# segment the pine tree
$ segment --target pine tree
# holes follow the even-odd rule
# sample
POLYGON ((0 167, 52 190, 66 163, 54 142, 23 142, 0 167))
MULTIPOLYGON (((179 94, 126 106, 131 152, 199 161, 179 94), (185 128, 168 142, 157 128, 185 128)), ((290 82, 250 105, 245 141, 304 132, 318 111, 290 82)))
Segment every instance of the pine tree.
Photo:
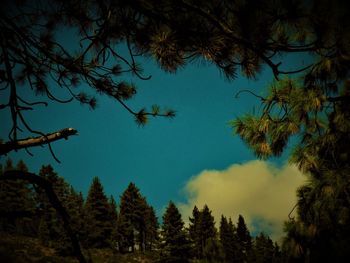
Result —
MULTIPOLYGON (((3 231, 32 236, 36 234, 37 228, 35 217, 35 204, 33 196, 33 189, 28 183, 21 180, 2 180, 0 183, 0 210, 1 218, 0 229, 3 231)), ((14 170, 27 171, 27 167, 21 159, 14 168, 12 162, 9 158, 5 163, 4 171, 14 170)), ((2 171, 0 171, 0 176, 2 175, 2 171)))
POLYGON ((187 233, 184 227, 184 223, 182 220, 181 215, 179 211, 173 202, 169 202, 168 206, 163 216, 163 223, 161 233, 162 238, 161 251, 161 262, 172 263, 182 263, 189 262, 190 250, 190 246, 187 233))
POLYGON ((237 224, 237 241, 239 246, 239 250, 238 255, 239 262, 248 262, 250 258, 252 250, 252 246, 251 237, 248 229, 245 223, 245 221, 242 215, 239 215, 238 221, 237 224))
POLYGON ((147 231, 147 227, 148 221, 147 223, 148 217, 148 205, 145 197, 144 197, 140 195, 140 197, 137 201, 136 203, 135 218, 135 228, 137 232, 136 236, 136 240, 140 251, 144 252, 146 248, 146 243, 147 243, 146 239, 147 231))
MULTIPOLYGON (((141 79, 142 68, 135 61, 135 53, 155 58, 160 67, 166 71, 173 72, 195 59, 204 59, 218 67, 228 79, 234 79, 239 69, 246 77, 255 78, 264 64, 268 66, 276 79, 285 74, 306 73, 304 78, 307 90, 321 96, 314 96, 311 104, 324 111, 327 107, 319 107, 322 103, 349 102, 349 95, 340 93, 337 85, 347 78, 349 58, 349 49, 347 41, 350 32, 347 21, 349 14, 346 4, 341 1, 309 1, 307 5, 300 1, 286 2, 282 0, 270 1, 244 1, 236 2, 226 1, 222 3, 215 1, 166 1, 158 2, 150 1, 113 3, 97 1, 86 2, 67 1, 60 3, 51 0, 49 4, 25 5, 24 13, 21 4, 10 5, 18 15, 14 17, 5 11, 1 13, 4 34, 3 53, 6 69, 1 71, 6 93, 8 89, 31 88, 34 95, 46 95, 52 99, 52 93, 48 91, 48 82, 69 92, 70 85, 77 86, 82 80, 96 90, 109 96, 119 102, 135 116, 139 123, 146 123, 148 116, 156 115, 173 116, 173 112, 159 113, 159 107, 155 107, 148 114, 145 110, 133 111, 124 102, 135 95, 135 86, 121 82, 118 76, 126 72, 132 72, 141 79), (313 60, 310 65, 298 67, 290 72, 283 70, 283 64, 280 60, 281 54, 298 54, 309 51, 313 60), (55 33, 68 23, 73 31, 77 31, 76 38, 77 48, 65 49, 55 33), (131 52, 124 58, 114 44, 125 41, 131 52), (18 64, 24 69, 18 72, 14 70, 18 64), (38 30, 36 24, 39 19, 43 26, 38 30), (136 13, 141 19, 135 19, 136 13), (83 41, 86 45, 79 46, 83 41), (114 66, 106 67, 110 63, 114 66)), ((22 121, 14 112, 16 105, 23 103, 23 98, 9 97, 3 107, 12 109, 14 126, 10 133, 11 141, 17 141, 18 124, 22 121)), ((261 137, 257 141, 261 153, 278 152, 286 140, 283 136, 276 136, 281 140, 274 140, 272 150, 261 137)), ((83 92, 78 94, 71 94, 73 98, 94 108, 96 104, 96 99, 83 92)), ((0 146, 1 155, 18 148, 18 144, 4 144, 0 146)), ((35 141, 27 139, 20 147, 29 147, 35 145, 35 141)), ((271 108, 279 105, 278 100, 264 100, 271 108)), ((290 118, 285 118, 285 122, 290 122, 290 118)), ((303 98, 295 100, 301 102, 303 98)))
POLYGON ((117 245, 119 252, 123 253, 128 252, 129 252, 129 248, 134 246, 133 239, 134 241, 133 228, 131 223, 123 213, 120 213, 118 217, 117 226, 117 245))
POLYGON ((51 247, 53 246, 49 228, 47 220, 48 219, 43 216, 42 216, 38 218, 40 218, 38 230, 38 234, 37 235, 40 241, 44 246, 51 247))
POLYGON ((130 248, 133 253, 135 248, 136 232, 138 232, 139 224, 141 219, 142 211, 140 211, 141 195, 138 189, 134 183, 130 183, 127 188, 123 193, 120 199, 120 212, 118 226, 119 239, 123 242, 118 247, 123 251, 129 251, 130 248))
POLYGON ((137 245, 142 252, 153 242, 156 240, 157 222, 153 209, 148 204, 145 198, 141 194, 139 190, 134 183, 130 183, 127 188, 122 194, 120 204, 120 211, 118 223, 118 231, 119 249, 123 252, 131 250, 131 251, 135 251, 135 245, 137 245))
POLYGON ((225 262, 225 256, 222 245, 220 241, 214 238, 209 238, 206 243, 206 246, 204 247, 203 254, 204 262, 209 263, 220 263, 225 262))
POLYGON ((111 195, 109 199, 109 201, 110 217, 112 222, 111 241, 112 248, 117 248, 117 228, 118 216, 117 205, 113 196, 111 195))
POLYGON ((190 221, 189 230, 190 239, 192 244, 192 250, 195 257, 199 259, 203 258, 204 249, 209 239, 216 239, 217 231, 215 227, 214 217, 212 216, 210 211, 207 205, 204 205, 203 209, 200 212, 196 206, 195 206, 192 213, 193 218, 189 218, 190 221))
POLYGON ((111 212, 109 204, 108 199, 105 194, 102 186, 98 177, 94 177, 91 184, 86 201, 84 209, 85 217, 85 226, 86 233, 85 242, 88 247, 93 247, 97 248, 110 247, 110 241, 113 224, 113 221, 111 216, 111 212))
MULTIPOLYGON (((40 228, 43 228, 46 232, 45 228, 47 227, 49 232, 49 236, 45 235, 47 237, 49 237, 49 240, 43 240, 43 243, 48 244, 58 240, 64 232, 61 221, 55 210, 50 203, 46 195, 46 192, 42 189, 38 189, 36 198, 39 210, 38 209, 39 215, 43 218, 40 222, 41 225, 40 228)), ((53 189, 60 201, 63 203, 66 201, 66 196, 69 190, 68 185, 64 182, 63 178, 59 177, 57 173, 54 170, 50 164, 46 166, 42 166, 39 173, 39 176, 44 177, 47 181, 51 183, 53 189)))
POLYGON ((231 217, 228 222, 226 217, 222 215, 220 223, 220 241, 223 249, 224 257, 224 261, 227 262, 236 262, 237 260, 237 254, 239 250, 239 248, 237 242, 236 230, 235 227, 232 222, 231 217))
POLYGON ((213 246, 214 242, 216 244, 217 235, 217 231, 215 227, 215 223, 214 218, 211 213, 211 211, 206 204, 204 206, 200 213, 200 228, 201 246, 202 256, 204 256, 204 252, 205 248, 207 245, 210 239, 213 246))
MULTIPOLYGON (((83 196, 81 192, 77 193, 71 185, 67 196, 66 203, 63 204, 67 211, 69 215, 70 219, 70 226, 80 242, 83 243, 83 239, 86 234, 84 218, 85 217, 84 210, 84 200, 83 196)), ((62 243, 66 244, 66 251, 62 251, 67 255, 73 255, 74 253, 73 247, 70 238, 66 235, 62 235, 62 243)))
MULTIPOLYGON (((70 238, 68 236, 64 227, 62 218, 59 215, 49 201, 45 191, 42 189, 37 189, 36 200, 38 208, 39 225, 38 230, 38 236, 40 237, 43 244, 48 245, 56 249, 56 252, 61 255, 73 255, 73 249, 70 238)), ((51 184, 54 191, 61 203, 70 215, 71 222, 71 226, 76 234, 81 237, 82 225, 82 196, 77 194, 74 190, 65 180, 56 173, 51 165, 42 166, 39 175, 47 180, 51 184)))
POLYGON ((65 206, 70 216, 71 222, 71 226, 79 239, 83 238, 85 233, 84 230, 85 226, 84 217, 84 201, 83 197, 82 192, 77 193, 71 185, 70 189, 66 202, 65 206))
POLYGON ((146 224, 145 229, 146 227, 145 234, 145 249, 149 251, 150 251, 154 250, 157 246, 159 241, 159 237, 158 233, 159 225, 157 217, 154 209, 152 206, 148 206, 146 210, 145 216, 144 219, 146 224))
POLYGON ((198 206, 194 206, 194 208, 192 212, 192 219, 190 216, 189 221, 190 221, 189 228, 189 234, 192 246, 193 254, 195 258, 199 259, 201 256, 201 247, 200 228, 200 212, 197 207, 198 206))
POLYGON ((275 263, 280 263, 287 262, 287 260, 285 256, 281 250, 279 245, 278 245, 276 241, 274 244, 274 249, 273 258, 272 262, 275 263))
POLYGON ((254 262, 259 263, 265 263, 276 262, 275 253, 275 248, 273 243, 269 236, 265 235, 264 233, 260 233, 259 235, 255 237, 254 244, 254 262))

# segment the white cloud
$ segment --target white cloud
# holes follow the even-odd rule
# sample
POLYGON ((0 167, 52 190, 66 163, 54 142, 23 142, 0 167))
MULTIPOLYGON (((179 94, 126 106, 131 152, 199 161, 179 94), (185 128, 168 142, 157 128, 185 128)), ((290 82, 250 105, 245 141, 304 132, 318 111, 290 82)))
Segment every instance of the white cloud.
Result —
POLYGON ((296 189, 305 182, 306 177, 301 174, 295 166, 288 165, 278 168, 267 162, 257 160, 248 162, 244 164, 235 164, 223 171, 211 170, 206 170, 195 176, 190 179, 185 186, 184 191, 188 198, 186 204, 177 204, 185 221, 191 216, 194 205, 201 209, 206 203, 211 210, 218 225, 222 214, 227 217, 231 217, 234 223, 238 220, 238 214, 242 214, 251 232, 256 231, 264 231, 269 233, 274 240, 278 240, 283 234, 283 222, 288 219, 288 214, 296 203, 296 189))

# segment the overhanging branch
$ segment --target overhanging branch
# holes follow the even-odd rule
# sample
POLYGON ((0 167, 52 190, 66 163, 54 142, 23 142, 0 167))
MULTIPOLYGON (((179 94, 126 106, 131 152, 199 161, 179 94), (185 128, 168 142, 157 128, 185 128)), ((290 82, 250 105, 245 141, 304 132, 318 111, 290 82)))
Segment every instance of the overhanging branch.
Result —
POLYGON ((66 128, 59 131, 41 136, 19 140, 6 142, 7 143, 0 144, 0 155, 4 155, 10 152, 10 151, 33 147, 48 144, 55 141, 62 139, 68 139, 69 136, 76 135, 78 131, 73 128, 66 128))

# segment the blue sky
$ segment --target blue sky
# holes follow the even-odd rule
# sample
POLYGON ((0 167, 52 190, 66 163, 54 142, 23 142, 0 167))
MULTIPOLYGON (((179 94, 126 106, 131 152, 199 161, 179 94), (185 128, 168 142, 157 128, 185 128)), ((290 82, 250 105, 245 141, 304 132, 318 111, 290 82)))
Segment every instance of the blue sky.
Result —
MULTIPOLYGON (((21 150, 7 155, 14 160, 23 159, 31 172, 38 172, 42 164, 49 164, 77 190, 86 194, 93 177, 98 176, 102 181, 106 194, 115 196, 117 200, 130 182, 135 182, 147 200, 160 213, 170 200, 180 204, 188 202, 190 193, 186 188, 189 181, 194 179, 204 171, 222 171, 235 164, 243 165, 257 159, 238 136, 234 136, 229 121, 248 112, 252 112, 254 107, 258 110, 259 100, 243 92, 237 100, 234 95, 241 89, 249 89, 259 94, 264 94, 268 85, 273 79, 270 69, 264 69, 257 80, 247 80, 238 73, 238 78, 231 82, 225 81, 215 67, 196 63, 188 65, 174 74, 168 74, 161 71, 153 61, 141 59, 146 75, 153 75, 149 81, 142 81, 130 76, 122 76, 124 80, 134 82, 138 88, 137 96, 128 102, 131 107, 136 109, 157 104, 162 107, 174 109, 177 113, 175 119, 154 118, 144 127, 138 126, 131 115, 115 101, 105 96, 98 96, 98 107, 94 111, 76 102, 66 104, 50 103, 48 107, 39 107, 26 115, 32 128, 50 133, 70 126, 78 130, 79 135, 52 144, 55 153, 62 164, 55 163, 47 147, 32 149, 33 157, 21 150)), ((8 127, 10 127, 10 115, 0 111, 0 119, 2 126, 0 137, 7 138, 8 127)), ((280 158, 268 161, 280 167, 284 165, 287 158, 287 153, 280 158)), ((64 92, 53 88, 53 93, 62 98, 68 98, 64 92)), ((300 58, 295 58, 288 63, 293 64, 300 62, 300 58)), ((87 86, 86 91, 95 94, 87 86)), ((1 163, 7 158, 1 157, 1 163)))

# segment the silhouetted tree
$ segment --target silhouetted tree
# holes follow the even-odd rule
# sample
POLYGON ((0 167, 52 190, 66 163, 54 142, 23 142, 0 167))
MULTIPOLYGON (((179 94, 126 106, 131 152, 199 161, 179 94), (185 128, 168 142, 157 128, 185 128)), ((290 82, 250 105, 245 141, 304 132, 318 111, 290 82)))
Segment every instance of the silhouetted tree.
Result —
POLYGON ((173 202, 169 202, 168 206, 163 216, 163 223, 161 233, 162 238, 161 249, 161 262, 172 263, 189 262, 190 250, 190 245, 186 231, 184 227, 184 223, 182 220, 181 215, 177 208, 173 202))
POLYGON ((110 240, 112 248, 116 249, 117 247, 118 239, 117 234, 117 230, 118 216, 117 205, 113 196, 111 195, 109 199, 110 219, 111 217, 112 228, 110 238, 112 240, 110 240))
POLYGON ((117 228, 118 234, 119 249, 122 251, 135 250, 136 243, 141 251, 152 248, 158 237, 157 228, 158 230, 158 222, 153 208, 147 204, 146 198, 142 196, 139 190, 134 183, 130 183, 127 188, 122 194, 120 204, 120 211, 117 228))
POLYGON ((260 233, 259 235, 255 237, 254 242, 254 262, 261 263, 266 263, 277 262, 275 259, 276 255, 275 254, 275 249, 274 245, 272 241, 268 236, 263 233, 260 233))
POLYGON ((159 226, 158 219, 155 212, 154 208, 151 206, 147 206, 144 217, 145 225, 145 249, 149 251, 151 251, 158 246, 159 241, 159 237, 158 232, 159 226))
POLYGON ((205 259, 204 262, 211 263, 220 263, 225 262, 225 257, 222 245, 221 244, 218 239, 214 238, 209 238, 206 242, 206 244, 203 251, 203 258, 205 259))
MULTIPOLYGON (((2 180, 0 183, 0 231, 11 233, 14 233, 32 236, 36 234, 37 228, 35 217, 35 210, 34 193, 31 185, 22 180, 17 180, 13 181, 7 180, 2 180)), ((15 167, 13 165, 12 160, 8 159, 5 164, 3 172, 0 168, 0 176, 2 176, 4 172, 12 170, 27 171, 27 168, 23 161, 19 161, 15 167)))
MULTIPOLYGON (((209 240, 213 241, 212 242, 212 245, 215 246, 217 237, 217 235, 216 237, 217 231, 215 227, 215 223, 214 218, 211 213, 211 212, 206 204, 200 212, 200 230, 201 248, 202 254, 204 251, 205 247, 206 247, 209 240)), ((208 257, 208 252, 207 255, 208 257)))
POLYGON ((195 257, 199 259, 201 256, 201 247, 200 228, 200 212, 197 207, 198 206, 194 206, 194 208, 192 212, 192 217, 189 218, 190 223, 189 226, 189 234, 192 246, 192 248, 194 256, 195 257))
POLYGON ((84 209, 84 199, 82 193, 83 192, 76 192, 72 186, 70 186, 70 190, 68 195, 66 207, 69 213, 73 230, 74 230, 77 235, 79 239, 82 239, 86 233, 85 231, 85 227, 84 216, 85 218, 84 209))
POLYGON ((86 234, 85 241, 87 246, 90 247, 102 248, 103 247, 110 247, 110 241, 113 224, 111 210, 109 204, 108 199, 105 194, 102 186, 98 177, 94 177, 88 193, 84 209, 85 217, 84 219, 85 223, 85 228, 86 234))
POLYGON ((133 252, 135 248, 136 237, 138 231, 139 232, 140 221, 142 220, 142 213, 143 209, 141 209, 142 202, 142 198, 139 190, 134 183, 130 183, 127 188, 123 193, 120 199, 120 211, 118 225, 118 235, 121 242, 119 246, 122 251, 129 250, 130 248, 133 252))
MULTIPOLYGON (((348 135, 350 131, 350 83, 348 79, 350 62, 350 46, 346 44, 350 30, 349 24, 345 18, 350 14, 341 1, 311 1, 306 5, 296 2, 292 4, 299 8, 294 17, 294 22, 299 22, 303 32, 311 33, 308 39, 312 40, 307 48, 315 55, 310 63, 311 67, 303 72, 300 79, 294 79, 290 76, 274 82, 270 85, 270 89, 266 96, 255 95, 262 103, 261 111, 238 118, 232 123, 236 132, 260 158, 266 158, 272 156, 280 156, 287 146, 290 138, 294 136, 297 140, 290 161, 309 177, 309 182, 298 190, 297 219, 291 217, 286 226, 287 234, 285 248, 289 250, 291 258, 314 262, 321 261, 334 261, 350 257, 348 208, 350 204, 347 195, 349 191, 350 149, 350 140, 348 135), (316 52, 321 49, 325 52, 316 52)), ((287 29, 284 34, 287 38, 287 42, 292 40, 291 31, 287 29)))
POLYGON ((217 238, 216 235, 217 232, 215 226, 214 218, 211 214, 211 212, 206 204, 200 212, 196 206, 195 206, 192 213, 194 217, 190 218, 189 232, 192 243, 193 249, 196 257, 200 259, 203 258, 203 252, 207 242, 207 240, 217 238))
POLYGON ((242 215, 239 215, 237 224, 237 228, 236 232, 238 245, 239 249, 238 254, 238 258, 239 262, 248 262, 250 258, 252 250, 252 243, 250 234, 245 222, 245 221, 242 215))
POLYGON ((237 260, 237 255, 239 251, 240 248, 239 248, 237 240, 236 229, 232 222, 231 217, 228 222, 226 217, 222 215, 220 223, 220 241, 223 249, 224 257, 224 261, 227 262, 236 262, 237 260))
MULTIPOLYGON (((47 195, 42 188, 37 188, 36 205, 38 206, 39 226, 39 232, 38 234, 44 244, 55 248, 58 253, 62 255, 71 255, 74 253, 72 243, 65 230, 64 222, 60 214, 56 210, 48 199, 47 195)), ((42 166, 39 175, 41 177, 51 184, 52 188, 62 205, 70 215, 70 221, 71 227, 75 234, 81 236, 83 226, 82 209, 83 202, 82 195, 76 193, 72 186, 71 186, 61 177, 56 173, 51 165, 42 166)))

